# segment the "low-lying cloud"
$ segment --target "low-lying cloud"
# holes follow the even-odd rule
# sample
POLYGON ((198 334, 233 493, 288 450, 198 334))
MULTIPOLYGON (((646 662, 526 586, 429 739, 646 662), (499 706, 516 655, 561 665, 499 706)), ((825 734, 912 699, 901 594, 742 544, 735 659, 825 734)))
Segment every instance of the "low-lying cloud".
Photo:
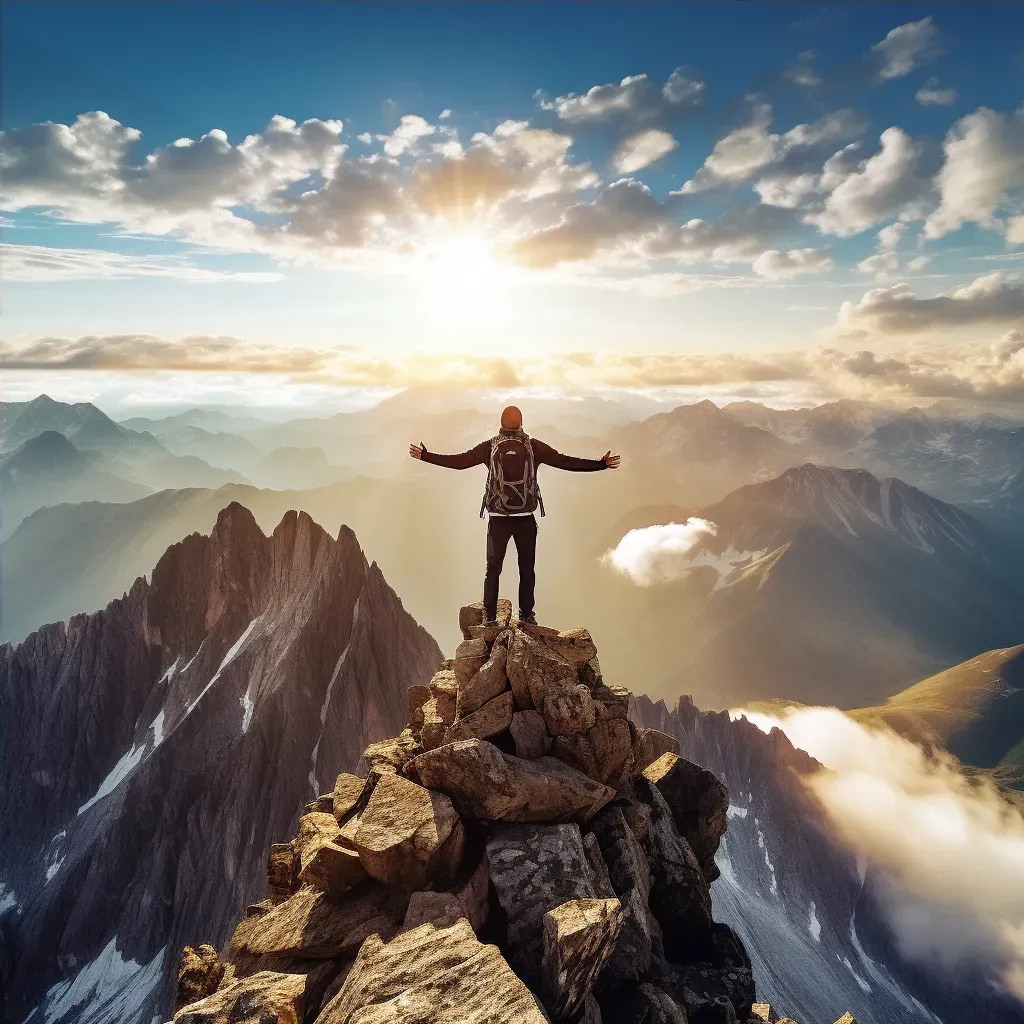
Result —
POLYGON ((995 963, 1005 988, 1024 999, 1024 819, 1002 799, 991 783, 967 780, 952 757, 941 752, 932 754, 886 729, 868 729, 833 708, 790 708, 779 718, 739 711, 765 732, 776 726, 827 768, 809 778, 808 785, 821 800, 839 834, 886 878, 890 892, 885 908, 902 952, 911 959, 937 961, 949 970, 966 963, 989 968, 995 963))
POLYGON ((691 517, 684 523, 669 523, 630 530, 603 558, 606 564, 638 585, 644 587, 675 581, 685 576, 693 567, 693 554, 701 541, 716 534, 718 529, 715 524, 703 519, 691 517))

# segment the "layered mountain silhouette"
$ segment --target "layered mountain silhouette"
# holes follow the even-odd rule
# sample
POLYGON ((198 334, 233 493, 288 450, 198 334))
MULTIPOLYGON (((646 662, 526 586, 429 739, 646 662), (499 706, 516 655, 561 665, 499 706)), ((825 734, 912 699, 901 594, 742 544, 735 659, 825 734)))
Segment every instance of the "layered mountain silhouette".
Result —
POLYGON ((122 478, 105 470, 102 461, 83 454, 60 432, 48 430, 29 439, 7 454, 0 456, 0 500, 3 510, 3 534, 8 536, 28 514, 45 505, 101 500, 126 502, 137 499, 150 492, 148 487, 122 478))
POLYGON ((182 944, 225 936, 264 876, 266 846, 291 829, 304 803, 332 786, 339 771, 354 767, 367 743, 405 722, 409 683, 427 681, 442 658, 436 643, 411 617, 347 528, 334 539, 302 513, 287 513, 269 538, 246 509, 235 503, 220 512, 210 536, 194 534, 169 548, 151 573, 101 611, 43 627, 20 645, 0 647, 0 706, 4 751, 0 764, 0 929, 3 951, 3 1019, 32 1022, 149 1021, 173 992, 173 963, 182 944))

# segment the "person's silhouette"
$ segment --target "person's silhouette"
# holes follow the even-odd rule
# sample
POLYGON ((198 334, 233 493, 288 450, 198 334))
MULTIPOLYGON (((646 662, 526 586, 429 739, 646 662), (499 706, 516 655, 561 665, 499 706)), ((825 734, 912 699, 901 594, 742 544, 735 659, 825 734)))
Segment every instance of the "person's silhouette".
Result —
POLYGON ((569 471, 595 471, 618 468, 621 458, 609 451, 600 459, 586 459, 562 454, 538 439, 529 437, 522 429, 522 414, 516 406, 509 406, 502 412, 500 429, 497 435, 460 454, 448 455, 429 452, 423 444, 409 444, 409 454, 413 458, 444 467, 461 470, 481 465, 489 469, 480 515, 488 514, 486 565, 483 598, 486 620, 491 623, 496 618, 500 575, 510 538, 515 540, 519 566, 519 620, 534 624, 535 568, 537 525, 535 511, 545 514, 537 478, 537 468, 542 464, 569 471))

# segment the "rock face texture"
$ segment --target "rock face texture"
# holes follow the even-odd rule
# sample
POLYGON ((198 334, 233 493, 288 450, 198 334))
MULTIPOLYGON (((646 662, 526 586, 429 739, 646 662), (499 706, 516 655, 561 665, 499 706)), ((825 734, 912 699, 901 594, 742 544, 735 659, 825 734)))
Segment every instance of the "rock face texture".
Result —
MULTIPOLYGON (((224 945, 247 904, 265 895, 269 848, 271 899, 280 900, 301 881, 343 892, 368 874, 330 811, 344 804, 345 789, 332 799, 339 771, 355 769, 368 742, 400 730, 409 715, 407 689, 427 684, 443 658, 435 642, 412 620, 347 528, 334 540, 304 514, 288 513, 268 538, 247 510, 236 504, 222 510, 211 536, 192 535, 168 550, 151 574, 104 610, 42 628, 17 646, 0 646, 0 952, 2 1019, 33 1024, 146 1024, 170 1015, 174 999, 174 969, 182 946, 224 945), (305 803, 332 794, 305 825, 301 851, 277 841, 294 834, 305 803)), ((373 895, 358 922, 350 922, 344 955, 354 955, 367 934, 406 911, 373 895)), ((289 980, 238 990, 273 993, 279 1005, 310 999, 289 980)), ((424 855, 429 821, 391 854, 424 855)))
POLYGON ((414 683, 407 702, 410 724, 397 738, 375 742, 364 751, 362 781, 347 773, 305 810, 294 839, 271 847, 264 901, 250 906, 227 946, 221 982, 208 993, 215 966, 185 950, 180 993, 205 992, 205 998, 178 1008, 174 1022, 303 1020, 305 1024, 591 1024, 656 1021, 697 1024, 758 1022, 751 959, 734 930, 713 920, 708 876, 725 827, 729 794, 716 776, 670 752, 674 741, 652 729, 642 732, 622 715, 629 691, 604 685, 590 633, 519 624, 504 608, 498 626, 483 627, 478 607, 468 606, 459 613, 465 641, 426 686, 414 683), (356 855, 363 872, 343 873, 314 867, 325 856, 356 855), (499 702, 486 738, 468 733, 483 711, 499 702))

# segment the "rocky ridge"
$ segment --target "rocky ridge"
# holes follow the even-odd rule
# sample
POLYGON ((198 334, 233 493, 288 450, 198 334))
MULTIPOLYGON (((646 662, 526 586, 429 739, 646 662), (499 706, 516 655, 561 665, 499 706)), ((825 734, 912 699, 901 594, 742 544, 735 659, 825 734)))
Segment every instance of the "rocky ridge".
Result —
POLYGON ((409 687, 409 725, 400 735, 368 746, 358 774, 340 774, 333 790, 307 805, 293 840, 269 848, 268 895, 239 921, 222 960, 211 946, 184 949, 174 1024, 304 1023, 309 1024, 538 1024, 555 1021, 589 1024, 762 1024, 780 1020, 770 1005, 757 1002, 749 954, 732 928, 713 920, 710 884, 719 874, 714 857, 727 826, 728 791, 714 774, 678 756, 679 741, 655 729, 637 728, 628 718, 630 691, 603 679, 594 642, 585 629, 563 631, 516 622, 503 601, 497 625, 482 625, 482 605, 468 605, 459 612, 464 641, 428 683, 409 687))

